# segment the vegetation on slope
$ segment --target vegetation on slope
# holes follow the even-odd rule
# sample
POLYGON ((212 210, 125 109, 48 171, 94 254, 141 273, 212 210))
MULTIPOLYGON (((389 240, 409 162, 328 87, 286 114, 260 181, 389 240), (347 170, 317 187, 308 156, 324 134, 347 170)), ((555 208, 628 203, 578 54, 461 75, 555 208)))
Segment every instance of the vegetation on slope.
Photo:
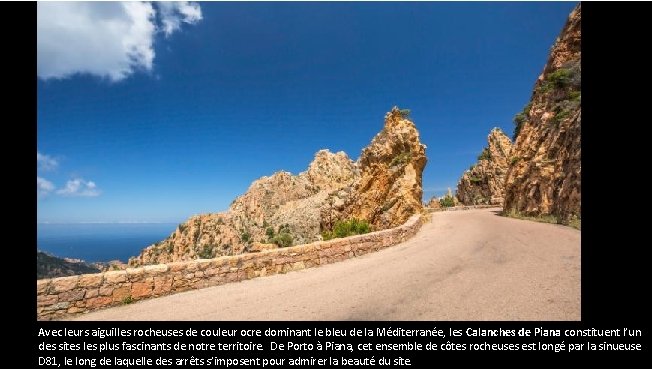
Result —
POLYGON ((98 267, 82 262, 74 262, 46 254, 46 253, 39 251, 37 253, 37 279, 60 277, 82 274, 94 273, 98 273, 101 271, 98 267))
POLYGON ((321 234, 324 240, 328 240, 336 238, 342 238, 350 236, 368 233, 371 231, 371 227, 368 221, 355 218, 350 219, 345 221, 340 221, 336 222, 334 226, 332 231, 325 231, 321 234))

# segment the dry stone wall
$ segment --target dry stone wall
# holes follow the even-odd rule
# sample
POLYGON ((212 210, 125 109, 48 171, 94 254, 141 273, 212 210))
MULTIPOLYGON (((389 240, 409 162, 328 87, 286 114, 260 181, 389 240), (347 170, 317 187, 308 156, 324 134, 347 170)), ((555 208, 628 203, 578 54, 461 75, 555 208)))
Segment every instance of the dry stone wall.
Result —
POLYGON ((144 299, 162 296, 184 291, 309 268, 344 260, 382 249, 402 242, 416 234, 422 223, 421 215, 414 215, 402 226, 361 235, 327 241, 322 241, 285 248, 210 259, 203 259, 131 268, 124 270, 39 280, 37 282, 37 319, 42 320, 60 319, 102 308, 125 304, 144 299))

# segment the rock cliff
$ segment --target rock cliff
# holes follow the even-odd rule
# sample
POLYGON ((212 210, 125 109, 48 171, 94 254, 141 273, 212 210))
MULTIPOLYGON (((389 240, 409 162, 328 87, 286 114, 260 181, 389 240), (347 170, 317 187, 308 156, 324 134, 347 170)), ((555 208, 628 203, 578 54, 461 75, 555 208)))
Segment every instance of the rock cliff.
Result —
POLYGON ((506 176, 504 208, 506 212, 537 216, 542 215, 551 215, 557 218, 559 222, 566 223, 581 218, 581 20, 581 5, 578 5, 570 15, 561 33, 553 47, 543 71, 536 82, 530 103, 515 118, 516 126, 514 147, 512 153, 512 164, 506 176))
POLYGON ((427 161, 425 154, 426 146, 420 143, 419 133, 413 122, 406 117, 410 112, 400 110, 396 107, 386 114, 384 128, 373 139, 370 145, 363 150, 358 162, 360 176, 354 186, 353 191, 347 202, 345 212, 348 216, 367 220, 377 229, 383 229, 397 226, 405 222, 409 217, 422 209, 422 173, 427 161))
POLYGON ((442 205, 441 207, 440 199, 433 195, 426 205, 427 208, 430 209, 441 209, 442 205))
POLYGON ((281 247, 320 240, 322 231, 331 229, 335 222, 353 217, 367 220, 375 230, 392 227, 402 224, 412 215, 421 210, 422 184, 422 173, 426 163, 425 146, 421 144, 415 125, 407 118, 408 112, 395 107, 386 116, 384 128, 363 151, 358 161, 354 162, 344 152, 332 153, 327 150, 319 150, 306 171, 296 175, 281 171, 253 182, 245 194, 235 199, 227 211, 220 213, 196 215, 180 225, 169 237, 144 249, 141 254, 130 259, 129 264, 133 266, 239 254, 269 248, 271 243, 281 247))
POLYGON ((481 153, 478 158, 478 162, 465 172, 459 181, 457 187, 457 197, 462 204, 467 205, 483 205, 488 204, 502 205, 504 200, 505 178, 511 161, 512 143, 510 139, 498 128, 494 128, 488 136, 488 144, 481 153))

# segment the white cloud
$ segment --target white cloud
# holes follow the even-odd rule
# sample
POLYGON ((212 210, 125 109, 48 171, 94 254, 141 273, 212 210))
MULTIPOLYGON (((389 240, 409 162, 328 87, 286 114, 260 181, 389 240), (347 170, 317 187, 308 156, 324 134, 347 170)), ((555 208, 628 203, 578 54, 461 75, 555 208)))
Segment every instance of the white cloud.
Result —
POLYGON ((39 198, 47 196, 50 193, 55 189, 55 187, 52 182, 49 181, 41 177, 37 177, 37 197, 39 198))
MULTIPOLYGON (((37 2, 37 74, 41 79, 65 78, 78 74, 88 74, 116 81, 122 80, 138 70, 151 71, 155 55, 153 44, 155 36, 159 28, 156 22, 156 8, 148 2, 37 2)), ((199 4, 188 2, 169 5, 157 5, 163 32, 168 35, 179 29, 181 21, 192 25, 202 18, 199 4)))
POLYGON ((93 181, 86 181, 81 178, 76 178, 67 181, 65 187, 57 191, 57 194, 64 196, 72 196, 91 197, 100 196, 100 191, 96 185, 93 181))
POLYGON ((41 169, 45 171, 50 171, 56 169, 58 166, 58 161, 50 156, 43 154, 41 154, 38 150, 37 153, 37 165, 39 169, 41 169))
POLYGON ((198 3, 185 1, 179 2, 158 2, 156 3, 159 9, 163 32, 164 32, 166 36, 169 36, 180 28, 182 22, 190 24, 196 23, 202 19, 201 9, 198 3))

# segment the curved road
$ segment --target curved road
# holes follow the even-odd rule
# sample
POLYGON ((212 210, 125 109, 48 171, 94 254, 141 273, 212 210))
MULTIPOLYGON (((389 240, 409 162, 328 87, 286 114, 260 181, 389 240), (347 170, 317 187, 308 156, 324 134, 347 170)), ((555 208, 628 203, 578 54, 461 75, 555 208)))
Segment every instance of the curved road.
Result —
POLYGON ((497 208, 433 213, 431 221, 424 225, 416 236, 402 244, 356 258, 315 268, 186 292, 95 312, 76 317, 81 320, 580 320, 580 231, 563 226, 506 218, 497 215, 497 208))

